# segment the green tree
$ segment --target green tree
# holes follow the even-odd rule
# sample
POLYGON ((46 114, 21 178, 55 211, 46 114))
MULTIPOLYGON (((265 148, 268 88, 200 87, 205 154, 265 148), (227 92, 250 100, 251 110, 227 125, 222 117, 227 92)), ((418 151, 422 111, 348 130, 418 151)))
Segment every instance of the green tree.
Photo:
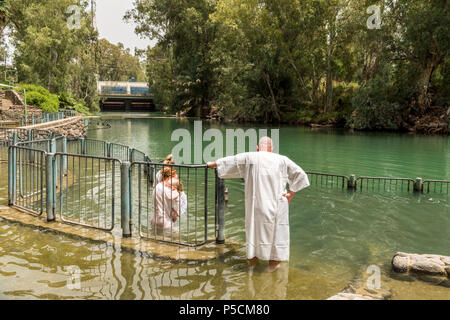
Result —
POLYGON ((98 42, 98 49, 97 53, 98 57, 98 71, 99 79, 105 81, 127 81, 132 77, 139 81, 147 81, 144 69, 141 64, 139 57, 131 55, 130 50, 125 48, 121 42, 117 46, 104 39, 100 39, 98 42))
MULTIPOLYGON (((140 35, 147 36, 151 39, 158 39, 158 44, 172 56, 172 72, 174 85, 165 85, 166 88, 172 88, 172 106, 173 110, 189 109, 192 115, 205 116, 209 114, 211 106, 211 100, 215 93, 216 85, 216 78, 213 72, 214 63, 211 51, 215 37, 216 25, 209 19, 209 15, 215 11, 215 1, 207 0, 148 0, 148 1, 135 1, 135 7, 126 14, 125 18, 137 22, 136 32, 140 35)), ((160 62, 151 60, 147 62, 157 64, 160 62)), ((150 59, 154 56, 149 54, 150 59)))
POLYGON ((14 60, 15 66, 18 71, 20 82, 31 83, 44 86, 51 92, 58 94, 71 91, 75 98, 84 100, 94 111, 97 103, 92 95, 95 91, 95 60, 95 50, 97 34, 92 25, 91 14, 88 9, 89 3, 83 0, 16 0, 10 3, 8 14, 12 31, 12 37, 16 50, 14 60), (77 19, 77 12, 70 12, 69 8, 76 4, 79 9, 79 24, 74 27, 71 19, 77 19))
POLYGON ((157 45, 148 51, 147 74, 157 103, 175 110, 191 110, 192 115, 211 116, 232 120, 276 122, 332 122, 364 129, 409 129, 419 122, 445 117, 449 93, 449 26, 448 1, 444 0, 266 0, 144 0, 135 2, 134 7, 125 17, 137 23, 136 33, 158 41, 157 45), (381 10, 381 25, 370 29, 367 23, 371 14, 368 8, 374 5, 381 10))
POLYGON ((8 21, 7 18, 7 14, 8 4, 7 0, 0 0, 0 39, 1 39, 3 35, 3 31, 6 26, 8 21))

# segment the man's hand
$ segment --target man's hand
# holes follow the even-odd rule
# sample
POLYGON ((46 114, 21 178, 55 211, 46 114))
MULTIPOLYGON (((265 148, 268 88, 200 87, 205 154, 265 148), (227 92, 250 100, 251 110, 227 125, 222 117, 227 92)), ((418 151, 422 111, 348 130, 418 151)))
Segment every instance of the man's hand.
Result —
POLYGON ((290 203, 294 197, 295 193, 296 192, 291 191, 284 195, 284 198, 285 196, 288 200, 289 205, 290 203))
POLYGON ((208 168, 213 169, 217 168, 217 163, 215 162, 208 162, 207 165, 208 168))

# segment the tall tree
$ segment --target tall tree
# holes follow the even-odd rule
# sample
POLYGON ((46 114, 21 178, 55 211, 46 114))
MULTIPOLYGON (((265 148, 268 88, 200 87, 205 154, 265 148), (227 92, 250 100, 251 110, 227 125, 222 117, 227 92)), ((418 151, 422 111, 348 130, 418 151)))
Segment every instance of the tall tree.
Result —
POLYGON ((105 81, 127 81, 132 77, 139 81, 146 81, 146 77, 144 69, 141 64, 139 57, 131 55, 130 50, 129 49, 125 49, 122 43, 115 45, 104 39, 100 39, 98 42, 98 49, 97 53, 98 57, 98 71, 99 79, 105 81))
POLYGON ((175 109, 190 108, 192 114, 205 116, 209 113, 211 106, 211 101, 215 87, 214 62, 211 56, 211 49, 215 37, 216 27, 208 17, 215 9, 215 1, 205 0, 148 0, 135 2, 135 7, 126 14, 125 19, 135 21, 137 25, 136 32, 140 35, 155 39, 166 50, 170 51, 173 56, 173 80, 177 84, 172 88, 179 91, 172 94, 177 97, 173 101, 175 109))
POLYGON ((96 58, 93 49, 96 42, 97 34, 92 25, 92 19, 88 1, 80 0, 75 1, 69 0, 15 0, 9 4, 8 16, 12 27, 12 37, 16 50, 14 60, 19 76, 19 81, 32 83, 44 86, 54 93, 61 93, 71 90, 74 96, 83 100, 95 109, 95 105, 91 97, 86 95, 86 90, 80 89, 89 85, 89 95, 95 91, 95 69, 90 66, 96 64, 86 60, 96 58), (77 81, 86 81, 82 86, 77 81), (88 71, 89 77, 81 73, 88 71))

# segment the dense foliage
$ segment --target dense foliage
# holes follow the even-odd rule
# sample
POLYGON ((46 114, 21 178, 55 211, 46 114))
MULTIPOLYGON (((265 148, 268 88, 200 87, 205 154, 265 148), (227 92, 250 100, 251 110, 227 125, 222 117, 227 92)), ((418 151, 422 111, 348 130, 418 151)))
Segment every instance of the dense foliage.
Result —
POLYGON ((141 65, 139 57, 131 55, 130 49, 125 48, 121 42, 117 45, 112 44, 105 39, 99 39, 98 44, 97 58, 99 80, 107 81, 127 81, 134 77, 136 81, 145 82, 147 81, 145 70, 141 65))
POLYGON ((7 7, 8 3, 7 0, 0 0, 0 37, 2 36, 3 30, 6 25, 7 17, 7 7))
POLYGON ((54 94, 51 94, 48 90, 41 86, 26 84, 20 84, 14 89, 19 92, 26 90, 26 96, 27 104, 35 106, 40 108, 46 112, 55 112, 59 110, 60 102, 58 96, 54 94))
MULTIPOLYGON (((426 132, 448 132, 450 91, 450 32, 449 0, 165 0, 136 0, 124 19, 137 23, 136 34, 157 40, 157 44, 146 52, 146 67, 142 67, 140 52, 133 55, 120 44, 114 45, 103 39, 99 39, 93 24, 89 0, 0 0, 0 32, 8 24, 15 49, 13 62, 20 82, 40 85, 59 96, 64 105, 96 111, 98 107, 96 80, 127 80, 132 77, 150 84, 157 106, 163 110, 232 121, 284 122, 303 124, 317 123, 367 129, 412 130, 426 132), (81 19, 78 28, 70 28, 71 5, 79 5, 81 19)), ((0 56, 6 52, 0 47, 0 56)))
POLYGON ((264 0, 136 0, 133 7, 124 18, 138 23, 136 33, 159 41, 147 54, 148 62, 147 73, 158 107, 176 111, 182 111, 192 115, 212 116, 227 120, 335 124, 362 129, 404 129, 441 132, 448 130, 449 106, 449 64, 450 32, 449 1, 445 0, 264 0), (373 12, 367 9, 374 4, 380 9, 381 24, 374 28, 367 25, 375 22, 373 12))
MULTIPOLYGON (((81 112, 89 110, 98 111, 97 79, 117 81, 122 80, 128 80, 132 77, 143 81, 147 79, 138 57, 131 55, 129 50, 120 45, 116 46, 103 39, 98 39, 98 33, 94 27, 92 13, 90 9, 90 1, 82 0, 15 0, 9 2, 8 10, 5 10, 5 20, 11 31, 11 38, 15 48, 13 63, 21 83, 32 83, 45 88, 50 92, 60 96, 64 106, 77 109, 81 112), (73 9, 75 5, 79 8, 79 12, 73 9)), ((38 93, 31 93, 31 101, 37 101, 40 106, 44 99, 38 93)), ((53 104, 45 103, 46 108, 54 108, 53 104)), ((1 18, 1 4, 6 0, 0 0, 0 17, 1 18)), ((0 31, 3 21, 0 19, 0 31)))

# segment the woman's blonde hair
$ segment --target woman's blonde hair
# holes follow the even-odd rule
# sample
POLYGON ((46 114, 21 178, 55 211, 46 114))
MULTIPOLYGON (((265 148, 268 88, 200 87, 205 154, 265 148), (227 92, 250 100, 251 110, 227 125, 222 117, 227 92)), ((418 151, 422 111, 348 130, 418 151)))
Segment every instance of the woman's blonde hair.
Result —
POLYGON ((179 179, 179 183, 177 188, 178 192, 182 193, 183 191, 183 184, 179 179))
POLYGON ((176 170, 174 168, 170 167, 164 167, 162 170, 162 180, 164 181, 168 179, 169 178, 178 176, 178 174, 176 170))
POLYGON ((164 161, 164 164, 175 164, 174 159, 173 161, 173 156, 174 155, 171 154, 167 155, 167 156, 164 161))

